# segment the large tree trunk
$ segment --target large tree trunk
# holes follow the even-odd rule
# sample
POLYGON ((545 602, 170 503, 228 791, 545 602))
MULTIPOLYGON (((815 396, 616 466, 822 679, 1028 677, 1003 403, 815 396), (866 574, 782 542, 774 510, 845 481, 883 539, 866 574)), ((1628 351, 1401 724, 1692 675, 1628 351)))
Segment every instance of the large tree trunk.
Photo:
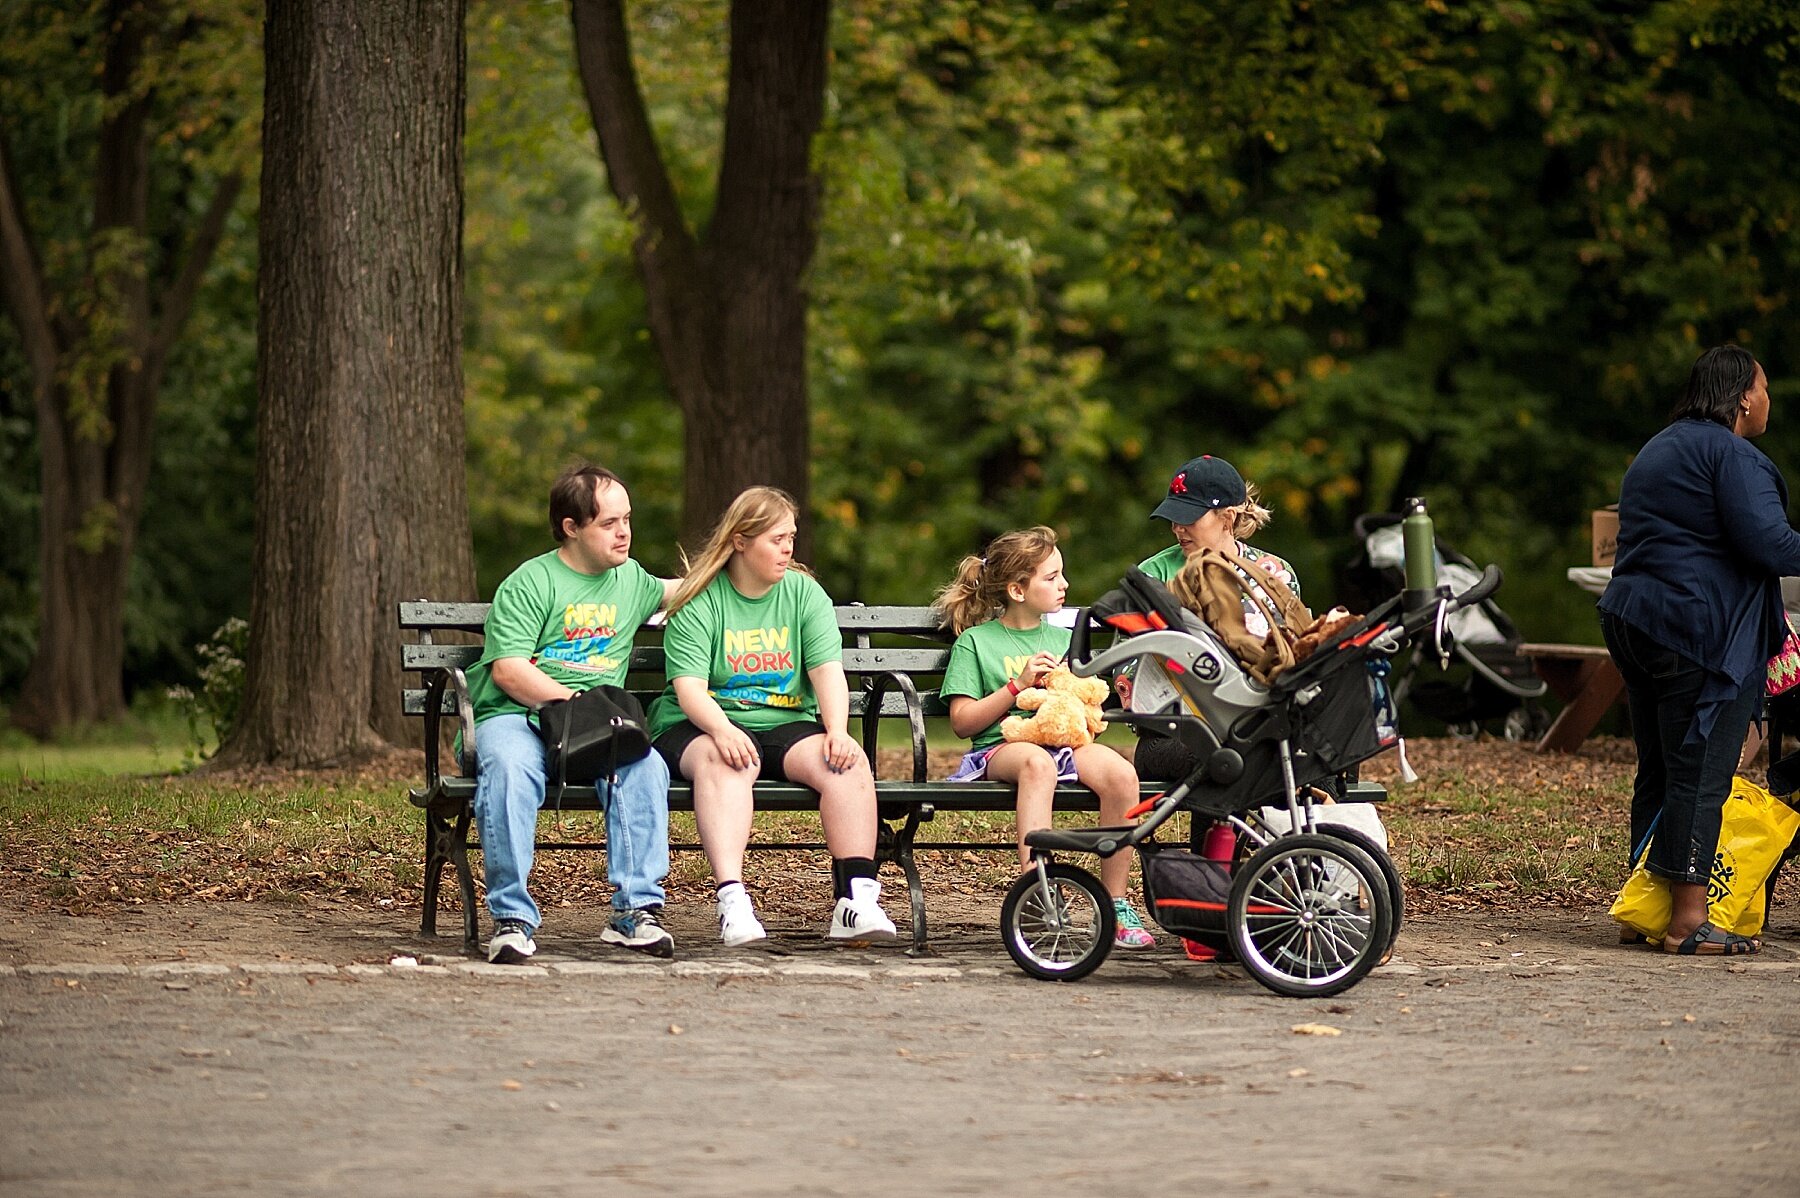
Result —
POLYGON ((461 133, 464 96, 462 0, 273 0, 268 6, 259 287, 259 440, 249 659, 243 707, 218 761, 307 767, 348 762, 403 738, 394 604, 402 598, 474 596, 464 468, 460 336, 461 133))
POLYGON ((90 260, 106 273, 89 282, 98 303, 52 302, 5 146, 0 139, 0 293, 25 346, 33 380, 41 465, 39 637, 11 718, 19 727, 44 738, 70 726, 111 719, 121 713, 127 575, 150 473, 155 406, 169 352, 182 328, 242 183, 236 174, 222 180, 190 244, 185 262, 160 291, 160 309, 153 311, 151 279, 142 257, 121 247, 143 247, 149 235, 150 94, 137 88, 151 18, 138 0, 113 0, 105 13, 105 50, 100 80, 104 106, 98 142, 90 260))
POLYGON ((781 486, 800 502, 800 556, 809 556, 809 412, 806 370, 806 296, 803 280, 817 241, 819 182, 811 167, 810 146, 822 119, 828 44, 829 0, 739 0, 731 9, 729 89, 716 204, 704 238, 696 239, 683 219, 649 124, 633 63, 621 0, 573 0, 572 11, 578 64, 612 190, 639 221, 635 252, 646 290, 651 330, 685 425, 683 541, 693 547, 738 491, 757 483, 781 486))

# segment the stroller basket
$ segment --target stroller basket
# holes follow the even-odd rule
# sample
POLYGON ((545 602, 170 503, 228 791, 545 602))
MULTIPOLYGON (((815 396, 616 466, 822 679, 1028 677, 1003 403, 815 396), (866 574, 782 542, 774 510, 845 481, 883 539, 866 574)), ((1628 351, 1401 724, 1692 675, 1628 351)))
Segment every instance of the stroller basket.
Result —
POLYGON ((1222 952, 1229 950, 1226 917, 1232 880, 1230 864, 1186 851, 1149 843, 1140 846, 1144 896, 1153 918, 1164 929, 1222 952))

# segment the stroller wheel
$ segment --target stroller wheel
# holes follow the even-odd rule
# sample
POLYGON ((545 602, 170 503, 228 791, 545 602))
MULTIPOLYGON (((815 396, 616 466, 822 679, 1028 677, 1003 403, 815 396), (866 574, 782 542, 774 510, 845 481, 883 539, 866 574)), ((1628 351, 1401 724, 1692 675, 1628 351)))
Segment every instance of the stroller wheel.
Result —
POLYGON ((1240 960, 1255 979, 1276 993, 1296 997, 1321 997, 1339 993, 1356 984, 1374 968, 1389 945, 1394 916, 1387 879, 1368 853, 1345 838, 1313 834, 1282 835, 1258 851, 1235 873, 1228 903, 1227 930, 1240 960))
POLYGON ((1450 723, 1446 727, 1447 733, 1454 739, 1464 741, 1473 741, 1478 739, 1482 731, 1480 721, 1470 720, 1450 723))
POLYGON ((1397 869, 1388 855, 1374 839, 1360 830, 1342 825, 1320 823, 1315 826, 1318 833, 1346 840, 1366 853, 1385 879, 1391 904, 1391 926, 1382 954, 1383 959, 1392 952, 1404 919, 1405 903, 1403 883, 1397 869))
POLYGON ((1526 702, 1506 713, 1502 729, 1505 739, 1513 742, 1537 741, 1547 733, 1551 722, 1549 715, 1537 702, 1526 702))
POLYGON ((1008 954, 1025 973, 1042 980, 1074 981, 1087 975, 1101 964, 1113 945, 1116 927, 1112 902, 1096 876, 1076 866, 1051 862, 1045 868, 1050 894, 1046 896, 1034 870, 1022 875, 1008 892, 1001 910, 1001 934, 1008 954))

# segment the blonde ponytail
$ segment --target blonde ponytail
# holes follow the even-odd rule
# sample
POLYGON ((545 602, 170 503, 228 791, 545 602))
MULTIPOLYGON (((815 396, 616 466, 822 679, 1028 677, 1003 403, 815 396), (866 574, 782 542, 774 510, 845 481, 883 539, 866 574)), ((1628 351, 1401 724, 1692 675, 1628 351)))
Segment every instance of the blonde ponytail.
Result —
POLYGON ((1008 598, 1007 587, 1015 583, 1026 585, 1056 546, 1056 534, 1050 527, 1038 526, 1001 534, 988 547, 985 558, 966 556, 959 564, 955 577, 936 594, 932 606, 939 613, 941 625, 958 634, 1003 613, 1008 598))

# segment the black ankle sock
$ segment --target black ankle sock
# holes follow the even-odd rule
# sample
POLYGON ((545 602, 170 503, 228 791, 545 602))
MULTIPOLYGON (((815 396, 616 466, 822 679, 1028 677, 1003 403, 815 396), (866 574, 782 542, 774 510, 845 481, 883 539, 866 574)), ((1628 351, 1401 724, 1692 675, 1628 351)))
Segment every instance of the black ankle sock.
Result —
POLYGON ((875 861, 871 858, 861 857, 833 858, 833 875, 835 898, 842 899, 851 897, 851 882, 858 878, 876 879, 879 873, 875 861))

